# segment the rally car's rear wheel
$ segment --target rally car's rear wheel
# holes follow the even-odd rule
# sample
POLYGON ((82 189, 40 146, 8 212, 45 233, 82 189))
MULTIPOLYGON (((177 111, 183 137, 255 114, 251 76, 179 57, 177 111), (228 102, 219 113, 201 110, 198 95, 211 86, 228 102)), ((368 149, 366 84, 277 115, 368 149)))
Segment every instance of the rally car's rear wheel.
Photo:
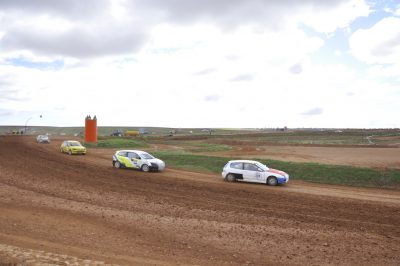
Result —
POLYGON ((142 171, 145 172, 149 172, 150 169, 148 165, 144 164, 143 164, 141 168, 142 171))
POLYGON ((225 180, 229 182, 235 182, 236 180, 236 176, 234 174, 230 173, 226 176, 225 180))

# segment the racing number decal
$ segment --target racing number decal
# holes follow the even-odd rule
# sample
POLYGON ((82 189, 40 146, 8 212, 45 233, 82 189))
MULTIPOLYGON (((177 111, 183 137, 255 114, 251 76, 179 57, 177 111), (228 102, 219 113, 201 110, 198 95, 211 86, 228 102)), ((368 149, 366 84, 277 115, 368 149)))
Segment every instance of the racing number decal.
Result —
POLYGON ((134 166, 134 167, 139 168, 140 168, 140 163, 139 165, 140 160, 136 159, 133 159, 132 162, 134 166))

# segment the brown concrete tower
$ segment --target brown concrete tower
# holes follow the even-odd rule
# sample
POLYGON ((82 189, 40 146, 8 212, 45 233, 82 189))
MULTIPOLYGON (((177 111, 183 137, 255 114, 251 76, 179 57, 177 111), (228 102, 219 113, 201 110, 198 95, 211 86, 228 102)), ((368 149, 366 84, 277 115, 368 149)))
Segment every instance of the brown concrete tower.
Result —
POLYGON ((85 142, 97 142, 97 119, 95 115, 93 119, 89 116, 87 116, 85 120, 85 142))

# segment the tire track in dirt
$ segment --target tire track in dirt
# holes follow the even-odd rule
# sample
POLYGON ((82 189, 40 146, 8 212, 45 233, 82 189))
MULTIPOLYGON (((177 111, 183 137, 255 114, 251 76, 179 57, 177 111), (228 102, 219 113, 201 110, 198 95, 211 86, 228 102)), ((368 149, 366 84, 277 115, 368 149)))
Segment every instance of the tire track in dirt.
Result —
POLYGON ((0 260, 3 265, 68 265, 74 266, 83 265, 92 266, 96 265, 101 266, 101 265, 108 266, 119 266, 116 264, 107 264, 102 261, 98 261, 85 259, 81 259, 76 257, 65 255, 48 252, 40 250, 21 248, 9 245, 1 244, 0 242, 0 260))

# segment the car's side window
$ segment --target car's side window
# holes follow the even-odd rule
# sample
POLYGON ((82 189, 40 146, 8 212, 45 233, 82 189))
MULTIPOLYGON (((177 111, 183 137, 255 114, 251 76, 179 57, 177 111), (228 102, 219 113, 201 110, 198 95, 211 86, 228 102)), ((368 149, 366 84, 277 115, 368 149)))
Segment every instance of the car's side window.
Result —
POLYGON ((238 169, 242 170, 243 168, 243 163, 239 162, 234 162, 230 164, 231 168, 238 169))
POLYGON ((248 163, 244 163, 244 170, 254 171, 258 171, 259 168, 255 165, 253 164, 248 163))
POLYGON ((128 156, 131 160, 132 158, 136 159, 140 159, 140 156, 138 154, 131 152, 130 153, 129 151, 128 156))
POLYGON ((119 152, 118 155, 120 156, 127 157, 127 152, 119 152))

